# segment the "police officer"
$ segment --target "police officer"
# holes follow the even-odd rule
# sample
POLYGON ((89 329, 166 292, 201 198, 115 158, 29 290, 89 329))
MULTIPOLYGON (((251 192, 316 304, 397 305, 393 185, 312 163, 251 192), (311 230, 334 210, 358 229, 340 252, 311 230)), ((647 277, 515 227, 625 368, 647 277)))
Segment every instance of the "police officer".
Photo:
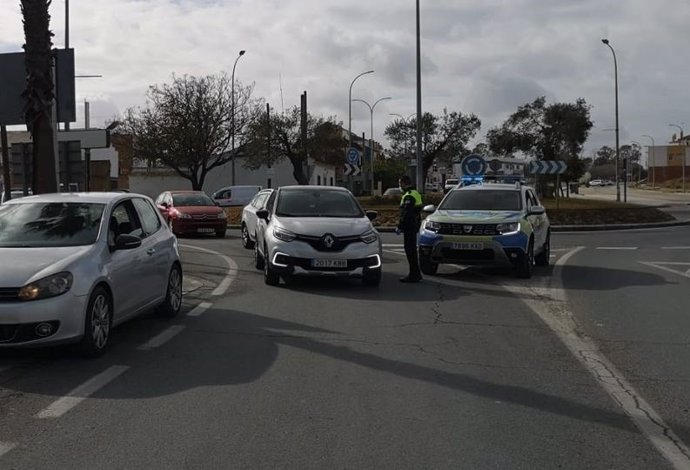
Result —
POLYGON ((416 189, 409 176, 404 175, 399 178, 399 186, 403 192, 400 205, 400 217, 396 232, 398 233, 402 232, 404 237, 404 247, 409 266, 409 275, 400 279, 401 282, 410 283, 415 283, 422 280, 422 275, 420 270, 417 249, 417 238, 421 224, 422 196, 416 189))

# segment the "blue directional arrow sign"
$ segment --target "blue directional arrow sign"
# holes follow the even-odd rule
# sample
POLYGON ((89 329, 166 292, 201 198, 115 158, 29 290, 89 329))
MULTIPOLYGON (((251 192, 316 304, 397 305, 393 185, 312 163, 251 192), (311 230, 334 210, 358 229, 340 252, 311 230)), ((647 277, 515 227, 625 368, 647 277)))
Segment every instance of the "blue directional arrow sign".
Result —
POLYGON ((346 158, 347 162, 351 165, 358 165, 359 163, 359 159, 360 157, 359 152, 356 148, 352 147, 349 147, 346 152, 346 158))
POLYGON ((472 154, 467 156, 462 160, 461 167, 462 174, 466 176, 481 176, 485 174, 488 166, 486 162, 482 156, 476 154, 472 154))
POLYGON ((534 161, 530 162, 529 167, 529 172, 535 174, 544 174, 553 175, 562 174, 566 172, 567 168, 567 162, 560 160, 543 160, 541 161, 534 161))

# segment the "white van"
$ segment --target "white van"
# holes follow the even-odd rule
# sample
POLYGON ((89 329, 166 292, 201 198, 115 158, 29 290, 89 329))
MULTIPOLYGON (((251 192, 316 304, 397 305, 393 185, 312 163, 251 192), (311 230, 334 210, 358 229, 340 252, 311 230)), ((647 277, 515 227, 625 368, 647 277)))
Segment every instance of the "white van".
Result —
POLYGON ((239 186, 230 186, 222 188, 213 193, 212 198, 220 207, 238 206, 245 206, 250 203, 253 198, 263 187, 256 185, 241 185, 239 186))

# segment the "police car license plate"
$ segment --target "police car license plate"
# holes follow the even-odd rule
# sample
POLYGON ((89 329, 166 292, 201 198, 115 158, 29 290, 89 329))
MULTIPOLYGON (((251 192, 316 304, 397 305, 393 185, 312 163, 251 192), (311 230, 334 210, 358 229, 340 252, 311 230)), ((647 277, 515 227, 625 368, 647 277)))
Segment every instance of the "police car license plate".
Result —
POLYGON ((347 260, 335 259, 312 259, 312 267, 319 268, 347 268, 347 260))
POLYGON ((210 233, 214 232, 214 229, 212 228, 198 228, 197 231, 199 233, 210 233))
POLYGON ((484 248, 484 244, 482 243, 472 243, 464 242, 462 243, 453 243, 453 249, 458 250, 483 250, 484 248))

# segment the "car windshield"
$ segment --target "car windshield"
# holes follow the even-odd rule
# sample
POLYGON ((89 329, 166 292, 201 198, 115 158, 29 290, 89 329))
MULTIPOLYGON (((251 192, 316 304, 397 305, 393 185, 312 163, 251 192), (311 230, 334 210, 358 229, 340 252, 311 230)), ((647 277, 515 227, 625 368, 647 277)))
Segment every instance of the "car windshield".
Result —
POLYGON ((0 207, 0 247, 56 247, 89 245, 95 243, 98 235, 102 216, 105 205, 93 203, 33 202, 9 204, 0 207))
POLYGON ((483 210, 506 211, 516 211, 521 210, 521 201, 520 192, 516 190, 459 190, 453 191, 444 199, 439 208, 441 210, 483 210))
POLYGON ((282 191, 278 197, 276 214, 280 216, 293 217, 333 217, 356 218, 363 217, 364 215, 360 206, 351 194, 345 191, 310 189, 292 189, 282 191))
POLYGON ((216 204, 205 194, 192 193, 190 194, 173 194, 173 204, 176 206, 212 206, 216 204))

